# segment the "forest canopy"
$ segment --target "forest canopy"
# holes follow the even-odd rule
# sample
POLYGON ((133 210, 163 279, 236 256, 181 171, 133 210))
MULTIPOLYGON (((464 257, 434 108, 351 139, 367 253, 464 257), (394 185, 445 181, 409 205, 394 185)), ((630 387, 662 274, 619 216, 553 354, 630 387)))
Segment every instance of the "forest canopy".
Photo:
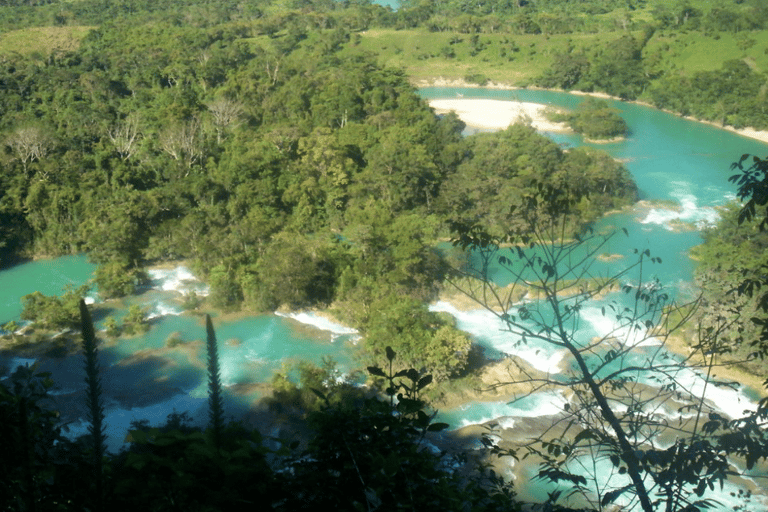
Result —
MULTIPOLYGON (((565 153, 529 128, 515 127, 502 134, 463 138, 463 124, 454 116, 437 118, 400 71, 381 67, 366 55, 340 57, 351 34, 341 28, 307 32, 298 24, 276 34, 254 36, 253 29, 236 24, 202 28, 157 24, 133 26, 117 22, 93 30, 76 52, 56 56, 43 63, 19 57, 3 66, 0 129, 4 140, 0 237, 10 254, 49 256, 85 251, 98 263, 97 284, 110 296, 129 294, 141 278, 140 267, 161 260, 187 258, 211 285, 213 306, 262 310, 339 302, 347 319, 364 326, 366 306, 393 291, 421 300, 434 294, 443 270, 433 243, 446 233, 447 219, 487 215, 488 201, 465 206, 450 198, 468 193, 466 177, 498 159, 505 161, 505 186, 493 191, 506 201, 555 177, 589 176, 595 193, 580 209, 582 223, 591 221, 604 210, 634 199, 635 191, 625 169, 601 154, 565 153)), ((507 221, 509 216, 489 215, 491 225, 507 221)))
MULTIPOLYGON (((209 307, 258 311, 326 305, 369 338, 364 354, 369 361, 397 360, 395 371, 416 373, 411 390, 421 390, 419 369, 428 369, 437 381, 464 374, 468 366, 473 343, 449 319, 428 310, 424 302, 435 297, 448 269, 437 242, 455 236, 457 227, 472 226, 495 238, 522 231, 537 209, 518 215, 521 206, 552 210, 546 199, 553 190, 568 196, 566 237, 608 211, 634 202, 638 190, 624 166, 592 148, 565 150, 521 123, 498 133, 463 137, 463 124, 454 114, 438 118, 420 97, 403 71, 383 65, 378 55, 361 48, 368 28, 417 32, 425 46, 410 52, 413 59, 454 63, 465 57, 493 66, 541 70, 531 82, 544 87, 606 92, 624 99, 651 99, 657 106, 735 126, 768 126, 763 110, 766 78, 747 51, 758 45, 752 33, 768 24, 768 9, 758 0, 730 2, 703 9, 699 3, 602 0, 477 1, 405 1, 397 12, 371 3, 322 0, 201 4, 194 1, 109 3, 87 0, 65 4, 8 2, 0 6, 0 27, 77 27, 88 35, 50 51, 3 52, 0 61, 0 242, 4 264, 18 257, 53 256, 85 251, 98 266, 95 283, 103 297, 121 297, 141 286, 145 265, 186 258, 210 285, 209 307), (698 38, 731 38, 743 53, 715 69, 679 70, 667 60, 674 31, 693 31, 698 38), (447 42, 436 50, 425 47, 432 35, 447 42), (525 36, 557 41, 541 48, 525 36)), ((394 402, 368 400, 368 409, 340 408, 327 418, 315 416, 319 441, 311 448, 325 470, 350 448, 346 442, 336 445, 339 424, 356 433, 363 424, 362 442, 392 430, 394 402)), ((742 261, 737 251, 762 251, 763 238, 731 228, 708 234, 701 256, 708 266, 706 287, 736 286, 738 273, 763 261, 742 261)), ((74 326, 73 306, 85 290, 70 290, 62 299, 34 294, 25 297, 25 317, 52 329, 74 326)), ((190 453, 205 454, 202 438, 171 431, 168 438, 138 430, 130 477, 145 483, 141 445, 156 435, 160 446, 191 446, 190 453)), ((250 468, 267 475, 260 439, 250 442, 238 431, 228 438, 250 468)), ((571 120, 610 135, 621 132, 620 124, 599 104, 571 120)), ((404 441, 430 426, 419 402, 405 417, 404 441)), ((305 367, 308 384, 297 395, 325 402, 322 373, 305 367)), ((146 328, 144 311, 134 306, 121 328, 125 334, 146 328)), ((307 459, 297 459, 293 470, 316 476, 307 459)), ((297 493, 291 488, 279 501, 288 509, 297 493)), ((438 463, 424 452, 410 452, 420 462, 438 463)), ((322 495, 328 488, 322 480, 307 492, 322 495)), ((487 83, 487 75, 470 71, 471 82, 487 83)), ((424 487, 436 480, 456 489, 440 471, 424 487)), ((441 497, 454 504, 464 502, 453 492, 441 497)), ((205 463, 175 469, 195 474, 205 463)), ((297 389, 284 381, 283 392, 296 397, 297 389)), ((744 324, 738 342, 753 335, 744 324)), ((717 315, 718 296, 708 298, 717 315)), ((347 462, 344 474, 356 476, 347 462)), ((370 497, 366 487, 357 499, 370 497)))

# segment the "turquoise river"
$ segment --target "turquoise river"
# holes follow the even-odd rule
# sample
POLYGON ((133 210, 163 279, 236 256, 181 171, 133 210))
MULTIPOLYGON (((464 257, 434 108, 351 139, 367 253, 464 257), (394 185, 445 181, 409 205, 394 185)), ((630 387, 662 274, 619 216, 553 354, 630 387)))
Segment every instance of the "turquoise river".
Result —
MULTIPOLYGON (((632 134, 624 141, 595 145, 625 163, 639 186, 642 201, 629 211, 602 219, 601 225, 627 229, 630 238, 616 237, 606 249, 611 254, 628 254, 633 248, 650 249, 665 262, 654 270, 660 281, 683 292, 690 290, 694 264, 688 256, 689 249, 702 241, 697 229, 717 221, 717 207, 735 199, 734 187, 729 181, 731 163, 745 153, 765 156, 768 152, 766 144, 702 123, 691 121, 641 105, 613 102, 628 124, 632 134)), ((204 294, 207 289, 183 266, 152 270, 152 286, 130 300, 149 307, 152 313, 151 330, 146 336, 105 343, 100 352, 110 450, 119 450, 130 421, 147 418, 160 423, 171 411, 186 411, 202 422, 207 414, 204 363, 203 326, 198 317, 181 314, 177 299, 190 288, 204 294), (166 348, 166 342, 172 335, 187 343, 175 348, 166 348)), ((309 360, 319 364, 326 355, 334 358, 343 372, 357 367, 350 350, 358 338, 354 332, 310 312, 283 316, 276 314, 215 320, 220 346, 222 377, 227 387, 227 415, 247 414, 273 372, 288 361, 309 360)), ((60 294, 64 285, 79 285, 91 279, 94 268, 83 255, 25 263, 0 272, 0 324, 20 318, 20 297, 37 290, 45 294, 60 294)), ((500 331, 496 319, 482 311, 460 311, 445 303, 435 303, 431 308, 453 313, 459 325, 490 352, 516 354, 537 368, 557 372, 562 355, 540 346, 519 347, 500 331)), ((441 413, 441 418, 456 428, 496 420, 511 427, 517 421, 558 413, 565 401, 560 395, 543 394, 510 406, 505 402, 474 403, 441 413)), ((51 371, 58 386, 55 397, 73 436, 84 432, 82 359, 75 357, 39 358, 40 370, 51 371)), ((574 109, 585 97, 548 91, 465 88, 425 88, 420 90, 423 98, 479 98, 533 102, 574 109)), ((749 393, 723 391, 707 396, 726 412, 735 415, 752 403, 749 393)), ((584 336, 598 335, 610 329, 596 306, 583 310, 584 336)), ((31 360, 0 354, 0 375, 31 360)), ((586 144, 578 135, 546 134, 566 148, 586 144)), ((107 315, 123 315, 126 304, 108 305, 107 315)), ((725 492, 719 494, 726 510, 731 508, 725 492)), ((537 496, 536 489, 527 489, 526 495, 537 496)))

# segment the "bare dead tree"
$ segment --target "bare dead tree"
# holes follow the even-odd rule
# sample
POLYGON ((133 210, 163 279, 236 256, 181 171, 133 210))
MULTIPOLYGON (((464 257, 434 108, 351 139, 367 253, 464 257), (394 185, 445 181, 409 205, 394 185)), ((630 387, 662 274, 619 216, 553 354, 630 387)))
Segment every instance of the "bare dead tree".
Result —
POLYGON ((213 122, 217 133, 217 143, 222 144, 224 133, 227 129, 235 128, 239 123, 240 117, 244 110, 243 104, 227 98, 221 97, 208 104, 208 108, 213 118, 213 122))
POLYGON ((201 68, 203 72, 199 75, 199 82, 204 92, 208 90, 208 83, 206 79, 205 73, 208 63, 211 58, 211 54, 208 49, 204 49, 199 52, 196 59, 201 68))
POLYGON ((115 147, 115 149, 122 160, 127 160, 131 157, 135 150, 138 142, 141 136, 139 129, 138 117, 134 115, 130 115, 116 124, 108 130, 108 137, 115 147))
POLYGON ((184 122, 167 127, 160 135, 159 140, 160 146, 164 152, 183 165, 186 170, 185 176, 188 176, 193 165, 201 160, 204 154, 203 147, 203 140, 200 120, 196 116, 184 122))
POLYGON ((28 127, 19 128, 7 138, 6 145, 10 146, 16 157, 22 164, 25 174, 27 174, 28 168, 28 164, 35 160, 39 161, 45 158, 55 145, 55 140, 39 127, 32 126, 28 127))
POLYGON ((211 53, 208 49, 204 49, 199 52, 196 58, 196 59, 201 66, 206 66, 209 61, 211 57, 211 53))
POLYGON ((266 71, 268 76, 272 82, 272 86, 277 82, 280 65, 279 59, 275 58, 273 63, 271 65, 270 62, 272 59, 268 58, 265 63, 266 71))

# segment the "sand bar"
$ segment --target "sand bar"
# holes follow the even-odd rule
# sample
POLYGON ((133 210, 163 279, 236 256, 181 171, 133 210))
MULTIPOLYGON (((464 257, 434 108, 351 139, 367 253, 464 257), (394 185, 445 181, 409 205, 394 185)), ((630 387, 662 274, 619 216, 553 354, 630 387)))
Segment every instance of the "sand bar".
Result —
MULTIPOLYGON (((522 88, 512 85, 492 82, 485 86, 477 86, 460 79, 450 80, 441 77, 429 80, 420 80, 416 85, 420 87, 456 87, 486 89, 515 90, 522 88)), ((768 130, 758 130, 751 127, 737 128, 688 116, 681 116, 688 120, 705 123, 727 131, 733 132, 746 137, 768 144, 768 130)), ((590 96, 603 99, 608 99, 624 101, 620 98, 599 92, 584 92, 575 90, 541 89, 545 90, 551 90, 575 95, 590 96)), ((470 127, 488 129, 504 129, 511 123, 501 126, 486 126, 482 124, 475 124, 463 118, 460 112, 456 110, 460 118, 470 127)), ((433 100, 429 102, 439 113, 446 113, 450 110, 440 110, 432 103, 447 101, 491 101, 501 103, 519 103, 497 100, 433 100)), ((540 128, 535 121, 532 125, 539 130, 548 131, 567 131, 564 124, 558 129, 540 128)), ((650 103, 639 101, 628 102, 633 103, 656 109, 659 109, 650 103)), ((524 105, 538 105, 543 108, 544 105, 532 103, 520 103, 524 105)), ((680 114, 669 110, 665 111, 680 116, 680 114)), ((547 123, 546 118, 541 121, 547 123)))
POLYGON ((468 127, 492 130, 504 129, 522 119, 530 120, 531 125, 536 129, 542 131, 553 131, 557 132, 570 131, 564 123, 557 123, 547 120, 544 112, 547 106, 543 104, 512 101, 480 99, 437 99, 429 100, 429 105, 439 114, 445 114, 454 111, 468 127))

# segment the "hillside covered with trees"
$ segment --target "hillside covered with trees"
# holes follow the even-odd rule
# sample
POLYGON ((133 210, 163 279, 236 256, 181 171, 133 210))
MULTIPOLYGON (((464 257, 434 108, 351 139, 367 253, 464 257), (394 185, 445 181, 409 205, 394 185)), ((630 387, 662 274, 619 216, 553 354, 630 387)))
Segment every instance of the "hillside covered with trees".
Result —
MULTIPOLYGON (((393 294, 420 302, 434 296, 446 269, 435 247, 438 239, 451 237, 450 221, 484 218, 498 230, 514 218, 494 205, 518 202, 547 182, 576 183, 591 195, 574 208, 574 230, 605 212, 636 200, 636 190, 625 168, 597 152, 565 152, 529 127, 515 126, 503 133, 462 138, 463 124, 453 116, 437 118, 400 71, 379 66, 372 56, 346 53, 352 35, 346 29, 312 27, 317 13, 294 13, 290 20, 265 16, 252 23, 228 22, 206 28, 155 21, 143 25, 119 19, 92 30, 72 53, 53 53, 43 62, 32 56, 7 56, 3 67, 0 128, 4 134, 0 237, 7 262, 11 256, 51 256, 86 251, 98 265, 96 284, 104 297, 129 294, 141 281, 145 264, 187 258, 211 286, 210 307, 269 312, 282 305, 292 308, 334 304, 341 318, 362 329, 373 328, 371 311, 386 312, 393 294), (506 187, 488 187, 500 179, 506 187)), ((465 363, 447 364, 437 354, 429 361, 451 374, 465 363)), ((467 343, 444 329, 448 347, 467 343)))
MULTIPOLYGON (((768 127, 764 110, 768 61, 768 8, 758 0, 723 3, 638 1, 404 2, 397 12, 366 1, 180 2, 3 2, 0 12, 0 132, 0 265, 24 259, 85 252, 99 265, 95 281, 103 298, 127 296, 142 286, 147 265, 187 259, 212 289, 204 307, 226 311, 326 307, 367 336, 363 349, 372 383, 370 394, 341 382, 333 386, 320 368, 300 366, 300 385, 279 373, 272 382, 277 410, 291 403, 312 434, 301 452, 234 423, 201 433, 174 415, 163 429, 134 425, 128 451, 100 462, 72 455, 98 453, 98 436, 71 444, 60 437, 54 410, 43 405, 52 382, 22 367, 0 389, 4 445, 1 495, 17 499, 7 510, 102 508, 105 495, 127 509, 153 504, 158 509, 251 509, 258 503, 289 511, 320 504, 347 509, 515 510, 512 488, 484 466, 466 476, 448 469, 448 457, 425 450, 426 433, 442 431, 418 393, 430 384, 465 375, 472 358, 472 343, 450 318, 427 310, 452 269, 439 243, 453 238, 480 250, 503 245, 521 255, 526 244, 508 235, 558 228, 558 236, 530 246, 570 248, 592 220, 637 200, 637 188, 625 167, 598 150, 562 148, 526 125, 466 137, 456 115, 436 116, 412 85, 420 79, 446 75, 482 84, 492 80, 517 85, 602 92, 734 126, 768 127), (96 465, 111 495, 83 476, 96 465), (356 484, 353 498, 331 484, 342 476, 356 484), (712 46, 710 63, 696 62, 692 55, 712 46)), ((631 378, 596 382, 587 369, 576 383, 586 409, 604 429, 586 428, 573 439, 541 446, 544 478, 582 483, 560 463, 584 443, 607 448, 605 457, 618 474, 631 473, 635 485, 601 496, 596 508, 607 506, 625 492, 639 496, 646 511, 651 505, 641 481, 650 474, 670 503, 680 503, 727 477, 727 453, 753 464, 766 456, 762 408, 744 423, 729 423, 718 415, 668 450, 635 451, 626 438, 615 444, 611 433, 622 429, 639 438, 644 423, 631 407, 623 417, 600 416, 592 398, 610 412, 598 384, 635 398, 631 378)), ((722 287, 738 288, 745 274, 722 266, 745 259, 751 278, 759 281, 763 233, 736 226, 735 213, 726 213, 723 231, 706 233, 701 282, 714 315, 734 307, 722 287)), ((603 293, 603 283, 590 279, 573 294, 554 266, 532 257, 545 298, 574 316, 582 302, 603 293)), ((27 295, 25 315, 51 329, 77 326, 83 317, 80 288, 59 299, 27 295)), ((656 320, 670 313, 661 292, 639 293, 656 320)), ((743 322, 737 342, 744 347, 761 330, 743 322)), ((616 352, 589 354, 601 369, 618 357, 616 352)), ((622 127, 605 112, 596 119, 612 134, 622 127)), ((486 439, 485 446, 495 456, 511 456, 486 439)), ((581 357, 562 329, 562 345, 581 357)), ((138 308, 129 323, 142 324, 138 308)))

